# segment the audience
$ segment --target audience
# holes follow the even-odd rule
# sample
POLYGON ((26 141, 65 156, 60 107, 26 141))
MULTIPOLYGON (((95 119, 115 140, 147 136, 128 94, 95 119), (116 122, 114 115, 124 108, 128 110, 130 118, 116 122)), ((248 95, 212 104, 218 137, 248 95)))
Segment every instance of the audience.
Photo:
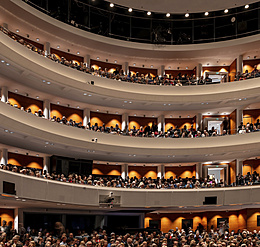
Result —
MULTIPOLYGON (((54 54, 47 54, 45 51, 41 50, 17 35, 13 33, 4 27, 0 26, 0 30, 14 40, 25 46, 29 49, 35 52, 56 62, 71 68, 76 69, 83 72, 97 76, 116 80, 120 81, 124 81, 132 83, 144 84, 155 85, 168 85, 173 86, 194 85, 213 84, 212 79, 207 75, 204 80, 203 75, 197 80, 195 74, 188 75, 179 73, 177 76, 170 75, 172 74, 161 76, 157 75, 153 76, 149 73, 145 75, 140 73, 132 74, 131 73, 127 74, 121 69, 120 71, 118 66, 114 72, 109 72, 106 68, 103 70, 100 68, 96 70, 92 67, 91 69, 86 63, 71 61, 68 60, 64 57, 59 58, 54 54)), ((259 69, 258 71, 257 66, 255 64, 253 71, 249 73, 248 70, 244 73, 238 72, 235 78, 235 81, 243 80, 258 77, 260 77, 259 69)))
POLYGON ((109 177, 103 176, 95 177, 92 175, 86 176, 88 175, 72 173, 67 176, 67 177, 63 174, 57 174, 56 172, 48 173, 39 169, 30 168, 15 166, 11 164, 4 165, 0 165, 0 169, 31 176, 36 176, 34 177, 45 179, 77 184, 97 186, 103 187, 124 188, 151 189, 188 189, 211 188, 216 188, 234 186, 241 186, 256 185, 260 184, 259 174, 256 171, 251 174, 249 172, 244 176, 240 174, 236 177, 236 182, 230 185, 224 183, 222 179, 218 181, 214 178, 209 178, 211 177, 197 179, 193 176, 192 178, 172 177, 167 179, 163 177, 154 179, 145 177, 139 179, 136 177, 127 177, 124 179, 118 176, 114 177, 109 177))

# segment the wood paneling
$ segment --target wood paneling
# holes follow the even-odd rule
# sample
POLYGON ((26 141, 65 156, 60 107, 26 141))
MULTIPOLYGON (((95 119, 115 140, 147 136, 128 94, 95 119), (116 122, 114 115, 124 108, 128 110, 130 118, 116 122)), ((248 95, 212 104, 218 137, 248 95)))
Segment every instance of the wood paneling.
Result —
POLYGON ((92 173, 94 175, 104 175, 117 176, 121 176, 121 166, 115 165, 107 165, 93 164, 92 173))
POLYGON ((248 110, 244 110, 243 113, 243 124, 252 123, 254 124, 257 120, 258 119, 260 119, 260 109, 252 109, 248 110))
POLYGON ((169 76, 170 75, 174 77, 174 78, 178 76, 179 73, 181 73, 181 75, 185 75, 185 74, 189 76, 193 75, 194 74, 194 70, 165 70, 165 74, 169 76))
POLYGON ((257 65, 257 69, 260 70, 260 59, 255 59, 251 60, 243 60, 243 72, 244 74, 247 69, 249 72, 249 73, 253 71, 255 65, 257 65))
POLYGON ((50 107, 51 109, 51 119, 54 116, 61 118, 64 116, 69 120, 72 119, 74 121, 79 122, 83 122, 83 111, 79 109, 72 108, 59 105, 53 104, 52 103, 50 107))
POLYGON ((153 167, 145 166, 146 167, 138 166, 129 166, 128 169, 128 175, 131 179, 133 177, 137 177, 138 179, 144 177, 151 177, 152 179, 156 179, 157 177, 157 167, 153 167))
POLYGON ((111 126, 115 127, 117 123, 120 129, 121 128, 122 116, 120 115, 114 114, 110 114, 94 112, 90 112, 90 121, 91 125, 95 125, 96 122, 99 125, 97 126, 102 126, 103 124, 104 123, 106 127, 111 127, 111 126))
POLYGON ((186 177, 190 178, 194 176, 196 176, 196 165, 192 166, 188 166, 176 167, 165 167, 165 178, 167 179, 171 177, 176 178, 174 177, 179 177, 186 178, 186 177))
POLYGON ((236 59, 231 63, 230 67, 229 76, 230 76, 230 80, 231 82, 235 80, 236 73, 237 73, 236 69, 237 65, 237 59, 236 59))
POLYGON ((12 222, 12 226, 14 226, 14 209, 10 209, 0 208, 0 212, 1 224, 2 226, 4 219, 7 223, 7 226, 9 222, 12 222))
POLYGON ((232 161, 229 163, 229 184, 236 182, 236 160, 232 161))
POLYGON ((257 216, 260 215, 260 209, 247 209, 247 229, 250 231, 256 230, 259 231, 260 229, 259 225, 258 227, 257 224, 257 216))
POLYGON ((39 100, 24 96, 15 93, 9 92, 8 93, 8 101, 13 105, 17 104, 18 108, 23 107, 26 111, 29 107, 34 115, 35 112, 38 112, 39 109, 43 110, 43 102, 39 100))
POLYGON ((155 125, 156 123, 157 125, 157 118, 140 117, 136 117, 130 116, 129 119, 129 129, 133 129, 133 126, 136 126, 136 129, 139 129, 142 125, 144 128, 149 125, 151 128, 153 121, 155 125))
POLYGON ((9 152, 8 155, 8 163, 13 165, 26 167, 30 168, 43 169, 43 158, 41 157, 32 156, 19 154, 17 153, 13 153, 9 152))
POLYGON ((96 65, 97 67, 101 67, 102 70, 107 69, 108 71, 111 70, 115 70, 117 67, 120 71, 122 69, 122 65, 115 63, 101 62, 103 61, 95 60, 91 59, 90 61, 90 65, 91 67, 96 65))
POLYGON ((230 66, 206 66, 208 67, 203 67, 203 73, 206 72, 229 72, 230 70, 230 66))
POLYGON ((194 121, 194 118, 165 118, 165 131, 166 131, 172 127, 175 129, 177 125, 179 129, 183 129, 185 124, 187 127, 187 129, 190 129, 192 124, 193 124, 193 128, 197 129, 196 128, 196 116, 194 121))
POLYGON ((230 114, 229 119, 229 124, 230 134, 236 134, 237 130, 236 115, 236 110, 235 110, 230 114))
POLYGON ((83 57, 68 53, 57 49, 51 48, 50 51, 52 54, 56 54, 57 55, 61 58, 62 57, 66 58, 66 60, 70 61, 74 61, 72 60, 79 62, 79 63, 84 62, 84 58, 83 57))
POLYGON ((255 171, 260 174, 260 159, 249 159, 251 160, 247 160, 243 161, 243 175, 246 175, 248 172, 253 173, 255 171))
POLYGON ((138 72, 140 77, 141 74, 145 75, 149 74, 149 73, 153 75, 154 76, 156 76, 158 74, 157 69, 154 69, 150 68, 152 69, 147 68, 133 67, 129 66, 129 71, 135 73, 137 73, 138 72))

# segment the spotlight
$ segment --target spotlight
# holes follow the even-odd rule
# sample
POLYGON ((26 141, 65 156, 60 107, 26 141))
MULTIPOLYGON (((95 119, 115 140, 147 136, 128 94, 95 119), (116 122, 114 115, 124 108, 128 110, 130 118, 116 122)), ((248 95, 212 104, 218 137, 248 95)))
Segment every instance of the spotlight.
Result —
POLYGON ((114 7, 114 3, 110 3, 110 7, 113 8, 114 7))
POLYGON ((228 13, 228 11, 230 10, 226 9, 225 8, 224 13, 228 13))
POLYGON ((189 17, 189 13, 187 13, 186 12, 185 17, 189 17))
POLYGON ((166 17, 170 17, 170 13, 168 13, 167 12, 166 17))
POLYGON ((209 12, 205 12, 204 15, 207 16, 209 15, 209 12))
POLYGON ((130 8, 129 7, 128 12, 132 12, 133 10, 134 9, 130 8))
POLYGON ((248 3, 247 5, 246 3, 245 8, 248 9, 249 7, 248 3))
POLYGON ((149 12, 148 10, 147 15, 150 16, 151 14, 150 10, 149 12))

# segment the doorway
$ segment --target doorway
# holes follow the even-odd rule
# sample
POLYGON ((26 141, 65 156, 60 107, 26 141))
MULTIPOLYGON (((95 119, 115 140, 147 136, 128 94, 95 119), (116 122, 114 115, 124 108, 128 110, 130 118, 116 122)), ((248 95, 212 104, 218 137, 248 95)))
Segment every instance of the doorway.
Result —
POLYGON ((225 168, 208 168, 208 175, 210 179, 215 179, 215 180, 217 184, 219 183, 221 179, 225 182, 225 168))

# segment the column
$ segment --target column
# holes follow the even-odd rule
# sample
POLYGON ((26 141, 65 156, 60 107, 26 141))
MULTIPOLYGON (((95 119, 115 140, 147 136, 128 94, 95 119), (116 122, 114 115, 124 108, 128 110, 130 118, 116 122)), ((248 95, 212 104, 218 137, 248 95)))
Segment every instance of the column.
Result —
POLYGON ((165 176, 165 169, 164 165, 159 165, 157 168, 157 177, 161 178, 165 176))
POLYGON ((129 114, 126 113, 122 114, 122 131, 126 131, 126 133, 129 127, 129 120, 128 115, 129 114))
POLYGON ((46 173, 50 173, 50 157, 52 156, 44 156, 43 159, 43 171, 46 171, 46 173))
POLYGON ((236 68, 237 74, 239 72, 243 73, 243 55, 239 55, 237 58, 236 68))
POLYGON ((201 163, 197 163, 196 166, 196 179, 202 178, 202 164, 201 163))
POLYGON ((243 109, 236 109, 236 129, 237 127, 236 132, 238 129, 238 127, 243 120, 243 109))
POLYGON ((19 227, 19 208, 15 208, 14 211, 14 226, 13 226, 17 233, 18 233, 19 227))
POLYGON ((48 100, 44 100, 43 103, 43 113, 45 117, 45 119, 50 119, 51 118, 50 111, 50 101, 48 100))
POLYGON ((196 129, 200 128, 198 129, 201 130, 202 130, 202 115, 203 114, 199 113, 196 115, 196 129))
POLYGON ((239 173, 242 174, 243 174, 243 160, 239 159, 236 159, 236 177, 239 173))
POLYGON ((8 88, 5 86, 4 85, 1 89, 1 101, 5 103, 8 101, 8 88))
POLYGON ((83 115, 83 125, 85 128, 90 121, 90 109, 86 108, 85 110, 84 108, 83 115))
POLYGON ((87 54, 84 58, 84 63, 86 63, 87 67, 90 68, 90 55, 87 54))
POLYGON ((162 115, 158 117, 158 131, 160 131, 164 132, 165 130, 165 117, 166 116, 162 115))
POLYGON ((165 72, 165 67, 166 66, 162 65, 161 66, 159 69, 158 74, 160 77, 164 76, 165 72))
POLYGON ((145 214, 146 213, 141 213, 139 217, 139 228, 142 229, 144 228, 145 214))
POLYGON ((198 80, 202 75, 202 65, 200 62, 196 67, 196 76, 198 80))
POLYGON ((47 55, 51 54, 50 43, 49 42, 45 42, 44 45, 45 56, 47 56, 47 55))
POLYGON ((2 149, 1 150, 1 164, 7 165, 8 161, 8 150, 4 148, 2 149))
POLYGON ((124 62, 123 67, 123 68, 125 75, 128 75, 129 73, 129 63, 128 62, 124 62))
POLYGON ((126 178, 128 175, 128 164, 122 164, 121 167, 121 175, 122 179, 126 179, 126 178))

